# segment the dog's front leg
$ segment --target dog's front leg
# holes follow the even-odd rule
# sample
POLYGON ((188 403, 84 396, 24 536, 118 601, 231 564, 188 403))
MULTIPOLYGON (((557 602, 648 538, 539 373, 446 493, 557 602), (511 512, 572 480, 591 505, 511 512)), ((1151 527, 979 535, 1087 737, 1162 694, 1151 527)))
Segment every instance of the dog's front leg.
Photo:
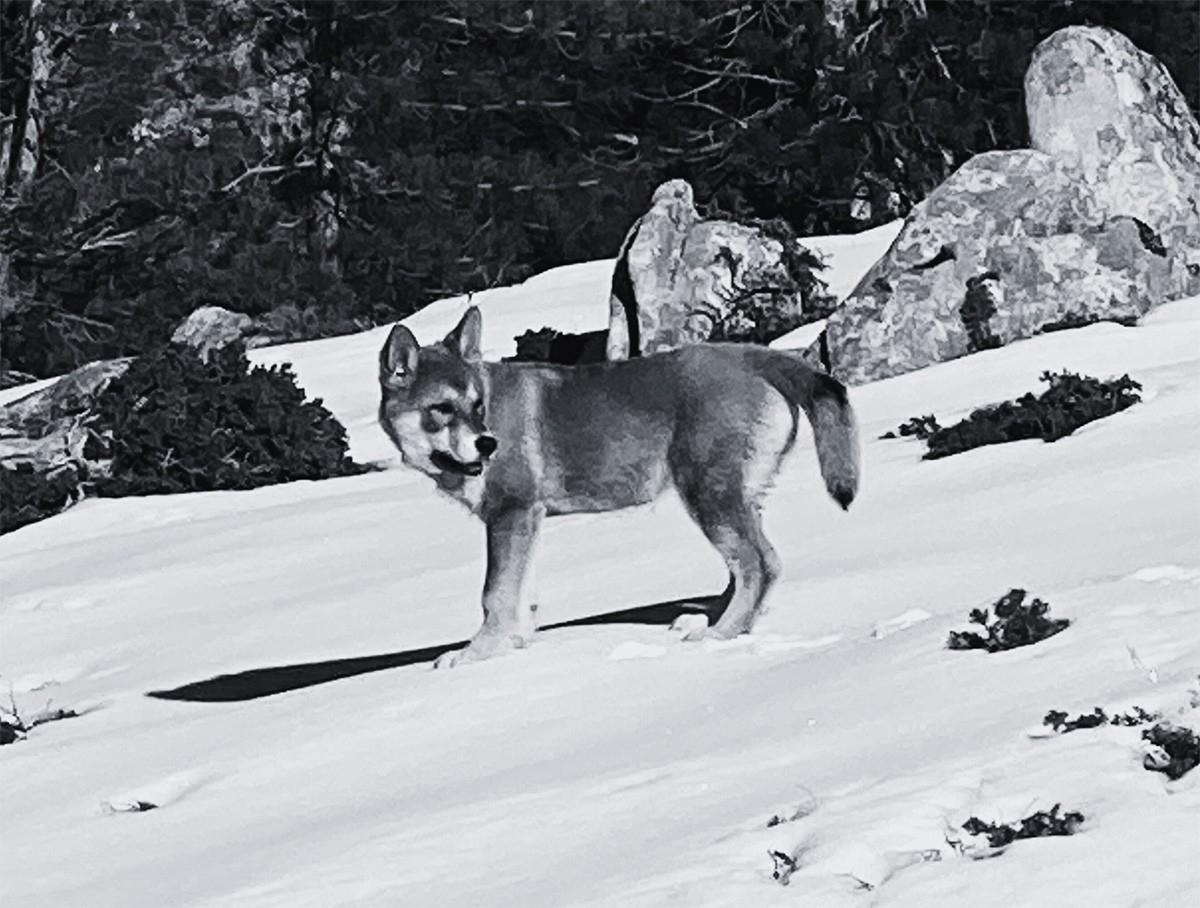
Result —
POLYGON ((483 598, 484 621, 481 627, 465 649, 445 654, 435 663, 435 667, 442 668, 487 658, 510 649, 524 647, 531 642, 535 629, 532 605, 528 591, 524 589, 534 548, 545 511, 541 504, 530 507, 510 507, 490 516, 487 521, 487 567, 483 598))

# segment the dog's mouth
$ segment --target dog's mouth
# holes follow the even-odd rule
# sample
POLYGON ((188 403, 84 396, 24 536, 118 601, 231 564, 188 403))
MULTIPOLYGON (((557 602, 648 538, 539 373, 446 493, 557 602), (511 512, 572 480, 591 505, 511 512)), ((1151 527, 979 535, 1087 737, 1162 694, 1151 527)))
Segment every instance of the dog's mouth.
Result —
POLYGON ((484 467, 483 461, 462 462, 445 452, 435 450, 430 457, 430 461, 433 466, 442 472, 468 476, 480 476, 484 467))

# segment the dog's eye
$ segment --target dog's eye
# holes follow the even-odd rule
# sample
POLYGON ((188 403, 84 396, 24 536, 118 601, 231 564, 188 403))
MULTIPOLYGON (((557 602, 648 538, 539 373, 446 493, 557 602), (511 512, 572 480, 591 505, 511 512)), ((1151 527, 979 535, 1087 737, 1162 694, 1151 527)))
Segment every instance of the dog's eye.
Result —
POLYGON ((473 408, 475 415, 482 416, 484 412, 484 404, 482 399, 476 401, 473 408))
POLYGON ((453 416, 454 412, 453 406, 450 403, 444 402, 434 404, 429 407, 430 412, 442 416, 448 417, 453 416))

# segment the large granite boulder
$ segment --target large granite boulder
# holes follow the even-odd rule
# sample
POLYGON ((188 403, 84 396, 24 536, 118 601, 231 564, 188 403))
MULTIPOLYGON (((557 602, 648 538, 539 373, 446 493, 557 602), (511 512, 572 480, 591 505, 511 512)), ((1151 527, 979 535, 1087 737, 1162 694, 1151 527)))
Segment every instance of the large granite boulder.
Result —
POLYGON ((1025 76, 1025 95, 1031 148, 1056 157, 1090 188, 1101 215, 1137 217, 1166 239, 1175 235, 1195 241, 1200 203, 1200 128, 1168 72, 1154 57, 1143 52, 1118 32, 1103 28, 1069 27, 1054 33, 1037 47, 1025 76))
POLYGON ((898 374, 1044 331, 1106 319, 1132 323, 1155 304, 1200 290, 1200 129, 1167 73, 1121 35, 1106 29, 1072 27, 1054 34, 1037 48, 1025 82, 1034 149, 981 154, 970 160, 915 208, 891 247, 829 321, 819 350, 839 378, 855 383, 898 374))
POLYGON ((633 225, 623 244, 615 267, 610 300, 610 319, 607 349, 608 360, 623 359, 633 353, 648 354, 710 339, 716 333, 737 332, 746 300, 758 294, 770 294, 774 305, 801 312, 801 289, 783 242, 765 232, 762 227, 723 220, 702 218, 694 205, 692 187, 684 180, 672 180, 657 187, 650 209, 633 225))
POLYGON ((10 467, 26 464, 38 473, 70 463, 83 465, 85 461, 83 450, 89 435, 85 422, 97 395, 116 377, 124 373, 130 362, 129 358, 88 364, 61 378, 53 384, 0 408, 0 464, 10 467))

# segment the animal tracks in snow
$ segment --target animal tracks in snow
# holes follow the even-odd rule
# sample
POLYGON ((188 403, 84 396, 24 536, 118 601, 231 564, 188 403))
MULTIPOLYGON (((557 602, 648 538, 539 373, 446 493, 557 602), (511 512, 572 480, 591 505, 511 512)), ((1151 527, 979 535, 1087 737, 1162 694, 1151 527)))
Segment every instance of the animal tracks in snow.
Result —
POLYGON ((202 780, 188 773, 177 773, 155 782, 150 783, 110 797, 101 802, 102 814, 143 812, 168 806, 180 800, 203 784, 202 780))
POLYGON ((82 587, 63 586, 15 596, 6 599, 3 610, 15 613, 24 613, 44 611, 53 611, 74 612, 88 609, 101 608, 108 605, 108 600, 104 594, 82 587))
POLYGON ((1200 567, 1187 567, 1168 564, 1164 565, 1145 567, 1130 575, 1126 578, 1146 583, 1155 583, 1161 585, 1176 583, 1189 582, 1193 584, 1200 584, 1200 567))
MULTIPOLYGON (((841 634, 831 634, 815 638, 770 634, 746 634, 727 640, 701 636, 707 626, 706 616, 687 615, 681 617, 700 621, 685 621, 678 619, 671 627, 671 631, 677 633, 683 632, 683 639, 700 643, 704 653, 739 651, 755 654, 770 654, 800 650, 818 649, 833 645, 842 639, 841 634)), ((637 641, 624 641, 613 648, 608 655, 609 661, 621 661, 665 657, 671 650, 667 645, 637 641)))
POLYGON ((896 617, 876 623, 871 633, 872 638, 881 639, 894 633, 907 629, 932 618, 932 614, 918 607, 907 611, 896 617))

